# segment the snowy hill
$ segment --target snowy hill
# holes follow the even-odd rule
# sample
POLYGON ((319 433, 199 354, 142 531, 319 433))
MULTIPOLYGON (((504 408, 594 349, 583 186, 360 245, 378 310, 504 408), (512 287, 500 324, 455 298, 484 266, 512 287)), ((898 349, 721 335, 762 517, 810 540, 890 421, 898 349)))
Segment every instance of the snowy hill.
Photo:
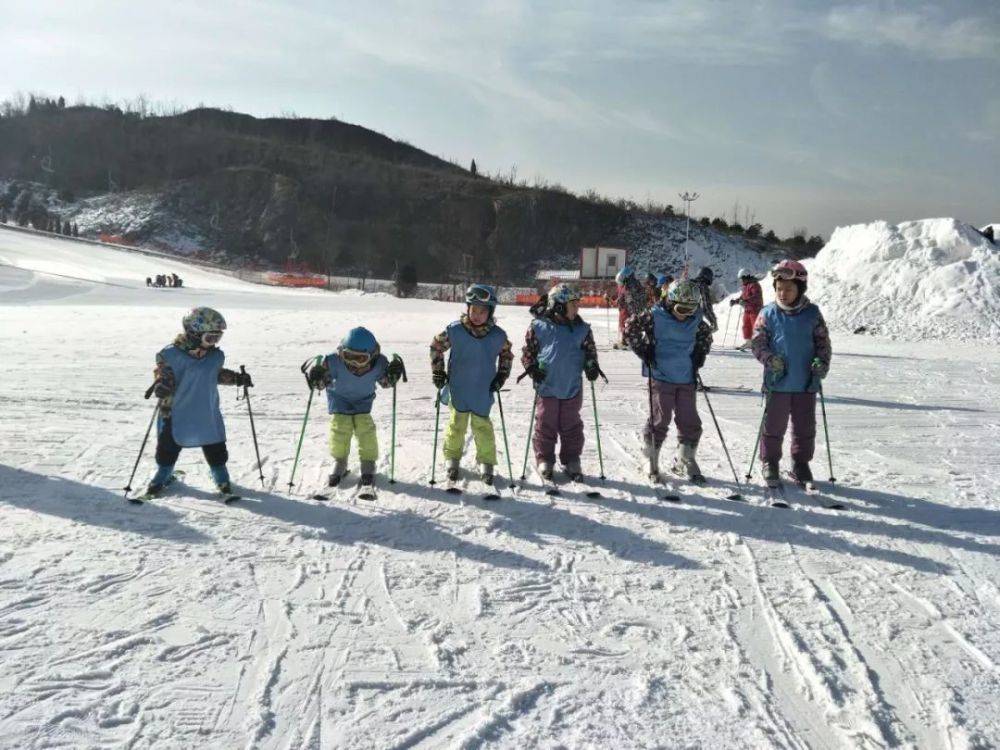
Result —
MULTIPOLYGON (((708 486, 680 486, 683 503, 664 503, 644 478, 640 436, 649 401, 635 356, 611 349, 604 311, 587 311, 610 382, 596 385, 606 479, 594 500, 567 486, 557 498, 545 495, 534 476, 499 502, 483 502, 472 482, 459 497, 429 485, 435 418, 428 341, 461 311, 460 305, 366 295, 261 288, 172 261, 20 232, 0 231, 0 700, 0 746, 14 748, 231 748, 278 749, 433 748, 986 748, 1000 745, 1000 462, 995 448, 1000 414, 1000 352, 979 342, 948 345, 835 335, 835 361, 825 389, 836 482, 810 497, 789 488, 793 510, 772 509, 757 486, 740 485, 745 502, 726 500, 737 488, 702 395, 698 395, 705 430, 698 455, 708 486), (154 406, 143 398, 157 350, 173 338, 185 309, 195 303, 217 306, 230 323, 222 343, 230 367, 246 364, 257 385, 250 394, 266 482, 259 484, 247 405, 229 388, 220 389, 232 474, 244 499, 227 507, 214 495, 200 450, 185 450, 177 466, 187 474, 165 497, 135 508, 121 499, 154 406), (373 411, 380 441, 378 501, 351 501, 350 488, 324 503, 312 499, 330 468, 325 398, 313 398, 294 487, 287 487, 309 397, 298 366, 309 355, 331 351, 350 326, 364 324, 408 363, 409 381, 398 386, 396 484, 388 484, 392 397, 380 390, 373 411), (145 289, 145 275, 175 270, 192 285, 178 290, 145 289)), ((701 372, 740 478, 747 468, 761 412, 761 367, 746 354, 716 349, 701 372)), ((530 386, 511 380, 502 396, 513 471, 519 475, 532 403, 530 386)), ((530 319, 525 309, 502 306, 497 318, 518 347, 530 319)), ((595 475, 599 467, 588 387, 583 468, 595 475)), ((135 484, 152 474, 152 446, 147 446, 135 484)), ((826 478, 825 445, 820 441, 813 471, 826 478)), ((509 473, 495 409, 502 479, 509 473)))
POLYGON ((810 296, 821 305, 830 326, 850 330, 863 325, 871 332, 899 338, 941 338, 1000 342, 1000 246, 991 243, 974 228, 951 218, 906 222, 897 226, 882 221, 838 228, 822 251, 810 263, 810 296))

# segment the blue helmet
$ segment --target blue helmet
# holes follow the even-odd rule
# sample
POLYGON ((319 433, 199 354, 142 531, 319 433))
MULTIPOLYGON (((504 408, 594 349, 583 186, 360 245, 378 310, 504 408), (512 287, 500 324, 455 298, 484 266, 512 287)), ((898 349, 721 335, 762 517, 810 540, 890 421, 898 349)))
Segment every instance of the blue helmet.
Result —
POLYGON ((620 285, 624 285, 629 278, 634 278, 634 270, 628 266, 624 266, 618 273, 615 278, 617 283, 620 285))
POLYGON ((349 331, 340 343, 337 351, 341 358, 349 364, 362 365, 366 364, 379 355, 380 349, 377 341, 372 333, 364 327, 355 327, 349 331))
POLYGON ((494 287, 489 285, 476 283, 469 286, 466 291, 465 296, 466 303, 470 305, 479 305, 487 307, 491 310, 494 310, 498 302, 496 292, 494 287))
POLYGON ((657 277, 657 286, 661 287, 668 284, 672 282, 673 278, 669 275, 665 274, 662 274, 657 277))

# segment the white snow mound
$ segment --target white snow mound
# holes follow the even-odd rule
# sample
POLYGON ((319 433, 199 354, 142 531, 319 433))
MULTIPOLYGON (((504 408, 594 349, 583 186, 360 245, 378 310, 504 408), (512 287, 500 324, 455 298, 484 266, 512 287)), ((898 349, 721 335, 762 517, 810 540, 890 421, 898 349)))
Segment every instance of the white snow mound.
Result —
POLYGON ((869 332, 896 338, 915 339, 935 338, 1000 341, 1000 247, 991 243, 973 227, 948 217, 907 222, 895 225, 882 221, 837 228, 827 244, 810 263, 810 296, 820 304, 829 326, 844 329, 866 326, 869 332))

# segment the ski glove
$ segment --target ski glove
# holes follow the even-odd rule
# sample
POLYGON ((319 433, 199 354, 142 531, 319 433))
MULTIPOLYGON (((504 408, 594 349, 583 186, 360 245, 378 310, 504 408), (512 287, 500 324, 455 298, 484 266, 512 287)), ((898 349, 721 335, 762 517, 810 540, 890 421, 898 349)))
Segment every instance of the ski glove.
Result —
POLYGON ((584 373, 589 381, 596 381, 600 373, 600 368, 598 362, 595 360, 590 360, 584 363, 584 373))
POLYGON ((636 345, 634 349, 635 354, 640 358, 643 363, 650 367, 654 364, 655 358, 655 345, 648 342, 643 342, 636 345))
POLYGON ((824 379, 828 373, 828 368, 821 359, 817 357, 812 360, 811 365, 811 372, 819 379, 824 379))
POLYGON ((533 364, 526 370, 534 383, 539 384, 545 381, 547 375, 544 368, 537 364, 533 364))
POLYGON ((157 380, 154 387, 154 393, 157 398, 162 399, 171 396, 173 392, 173 387, 169 384, 161 380, 157 380))
POLYGON ((390 387, 395 385, 402 377, 404 370, 403 360, 395 358, 389 362, 386 372, 388 382, 390 387))
POLYGON ((442 388, 447 384, 449 379, 446 371, 442 370, 437 370, 432 373, 432 381, 435 387, 440 390, 442 388))
POLYGON ((326 386, 328 377, 328 368, 323 364, 317 364, 310 367, 307 378, 311 387, 320 390, 326 386))
POLYGON ((494 392, 499 392, 507 380, 508 374, 498 372, 491 382, 490 390, 494 392))
POLYGON ((730 300, 730 304, 731 308, 733 306, 740 305, 742 301, 738 298, 733 298, 735 299, 730 300))
POLYGON ((782 377, 785 373, 786 369, 786 365, 784 359, 777 355, 772 355, 769 359, 767 365, 773 377, 777 379, 782 377))
POLYGON ((235 377, 234 382, 237 387, 244 387, 251 388, 255 386, 248 372, 241 372, 239 373, 235 373, 235 377))

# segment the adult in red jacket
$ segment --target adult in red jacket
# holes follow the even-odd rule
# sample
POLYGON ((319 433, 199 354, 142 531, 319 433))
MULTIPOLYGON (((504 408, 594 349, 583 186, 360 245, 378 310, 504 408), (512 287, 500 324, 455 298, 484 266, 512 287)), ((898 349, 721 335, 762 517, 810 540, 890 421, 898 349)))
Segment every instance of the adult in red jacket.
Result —
POLYGON ((741 292, 739 297, 731 300, 730 306, 739 304, 743 309, 742 330, 744 342, 737 349, 746 350, 750 347, 753 330, 756 319, 763 306, 763 299, 762 290, 758 280, 753 273, 745 269, 739 269, 739 279, 741 283, 741 292))
POLYGON ((616 276, 616 281, 619 285, 616 295, 605 295, 609 305, 617 306, 619 310, 619 341, 614 344, 613 348, 618 349, 627 348, 624 338, 625 323, 628 318, 649 308, 647 294, 642 284, 636 277, 633 270, 628 267, 623 267, 616 276))

